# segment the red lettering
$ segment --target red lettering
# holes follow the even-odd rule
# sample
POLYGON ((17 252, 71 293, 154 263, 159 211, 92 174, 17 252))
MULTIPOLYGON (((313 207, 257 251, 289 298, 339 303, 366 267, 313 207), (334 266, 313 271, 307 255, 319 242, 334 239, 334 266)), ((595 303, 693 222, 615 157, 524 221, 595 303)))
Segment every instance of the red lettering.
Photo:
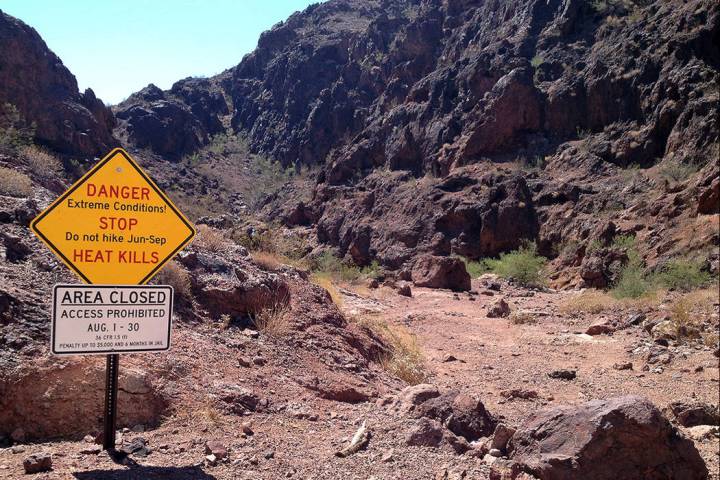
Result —
POLYGON ((112 229, 127 230, 132 230, 138 223, 138 219, 134 218, 114 217, 104 217, 100 217, 100 221, 99 228, 102 230, 112 229))
POLYGON ((144 200, 149 200, 150 193, 150 189, 146 187, 119 185, 97 185, 89 182, 86 187, 86 192, 88 196, 93 197, 116 198, 121 199, 144 200))
POLYGON ((109 263, 111 260, 112 250, 105 250, 83 249, 73 249, 73 262, 90 263, 109 263))

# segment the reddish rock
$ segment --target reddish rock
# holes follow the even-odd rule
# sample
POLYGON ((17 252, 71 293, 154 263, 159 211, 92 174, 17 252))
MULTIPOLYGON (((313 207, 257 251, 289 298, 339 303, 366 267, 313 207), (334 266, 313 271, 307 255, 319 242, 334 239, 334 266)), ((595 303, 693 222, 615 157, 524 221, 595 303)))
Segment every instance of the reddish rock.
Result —
POLYGON ((511 389, 509 390, 504 390, 500 392, 500 395, 509 400, 516 399, 530 400, 538 398, 538 392, 534 390, 524 389, 511 389))
POLYGON ((502 298, 500 298, 488 308, 487 314, 486 314, 488 318, 503 318, 509 316, 511 312, 511 310, 507 302, 502 298))
POLYGON ((400 392, 395 402, 396 409, 406 412, 410 412, 423 403, 429 400, 440 396, 440 393, 438 389, 435 385, 427 384, 420 384, 407 387, 400 392))
POLYGON ((710 186, 706 187, 698 196, 697 213, 702 214, 715 214, 720 213, 720 179, 716 178, 712 182, 710 186))
POLYGON ((720 413, 718 406, 701 402, 696 402, 676 401, 669 405, 670 409, 680 425, 687 427, 692 427, 700 425, 720 425, 720 413))
POLYGON ((397 291, 399 295, 407 297, 412 297, 412 291, 410 285, 406 283, 403 283, 398 286, 397 291))
POLYGON ((603 321, 604 322, 600 322, 590 325, 587 329, 585 334, 595 336, 597 335, 613 333, 615 331, 615 327, 608 323, 603 321))
POLYGON ((34 454, 27 457, 23 460, 23 466, 26 474, 33 474, 48 471, 52 469, 52 459, 50 455, 43 453, 38 454, 34 454))
POLYGON ((417 259, 412 271, 412 276, 414 284, 419 287, 440 288, 449 289, 455 291, 466 291, 471 289, 471 279, 466 270, 465 265, 459 258, 451 257, 442 257, 429 255, 425 255, 417 259))
POLYGON ((565 406, 549 408, 531 415, 519 428, 508 444, 508 454, 513 463, 512 471, 517 474, 521 472, 533 475, 541 480, 568 480, 572 479, 595 480, 615 479, 620 480, 655 479, 680 480, 699 480, 707 478, 708 472, 702 459, 692 442, 681 435, 648 400, 637 396, 626 396, 602 400, 594 400, 578 406, 565 406))
POLYGON ((425 418, 421 418, 416 421, 407 434, 405 440, 405 444, 409 446, 439 447, 443 439, 443 430, 442 426, 439 422, 425 418))
POLYGON ((488 436, 492 433, 497 422, 486 409, 482 401, 466 394, 455 391, 451 391, 422 403, 417 409, 417 414, 428 418, 432 418, 439 421, 455 434, 464 438, 469 441, 477 440, 481 437, 488 436))
POLYGON ((208 454, 214 455, 217 460, 222 460, 228 456, 228 449, 226 445, 222 442, 217 440, 208 440, 205 445, 205 453, 208 454))

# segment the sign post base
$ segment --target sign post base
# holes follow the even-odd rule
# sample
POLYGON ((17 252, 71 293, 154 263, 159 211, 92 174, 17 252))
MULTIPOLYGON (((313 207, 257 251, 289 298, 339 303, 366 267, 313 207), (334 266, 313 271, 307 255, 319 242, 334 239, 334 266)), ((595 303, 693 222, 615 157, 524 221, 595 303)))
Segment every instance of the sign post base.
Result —
POLYGON ((103 449, 110 451, 115 451, 116 422, 118 382, 119 360, 119 354, 111 354, 107 355, 106 370, 106 384, 104 410, 104 418, 103 449))

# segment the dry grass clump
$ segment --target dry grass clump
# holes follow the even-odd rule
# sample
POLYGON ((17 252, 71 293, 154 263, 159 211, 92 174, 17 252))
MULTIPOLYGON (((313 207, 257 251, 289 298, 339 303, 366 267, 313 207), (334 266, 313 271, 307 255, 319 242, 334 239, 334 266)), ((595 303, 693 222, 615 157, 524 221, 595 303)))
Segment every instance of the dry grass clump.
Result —
POLYGON ((615 304, 616 300, 605 292, 598 290, 586 290, 566 300, 559 307, 561 312, 571 314, 589 313, 590 314, 598 314, 610 308, 615 304))
POLYGON ((338 308, 342 307, 343 303, 343 299, 342 295, 339 290, 335 285, 332 278, 330 274, 319 272, 315 272, 310 277, 310 281, 315 284, 325 289, 330 295, 333 302, 338 308))
POLYGON ((193 297, 189 272, 176 261, 169 261, 163 268, 156 277, 158 283, 160 284, 173 286, 175 298, 187 302, 192 302, 193 297))
POLYGON ((531 312, 518 310, 511 312, 508 318, 511 323, 517 325, 527 325, 536 324, 537 320, 531 312))
POLYGON ((198 247, 207 251, 216 253, 221 252, 226 250, 228 246, 228 242, 221 232, 213 228, 203 224, 197 226, 197 233, 194 242, 198 247))
POLYGON ((720 337, 720 325, 718 324, 717 311, 718 294, 716 288, 706 288, 687 293, 673 300, 669 306, 670 318, 673 325, 676 337, 679 342, 691 340, 701 340, 705 345, 717 348, 720 337), (710 322, 703 322, 707 318, 710 322))
POLYGON ((15 197, 29 197, 32 193, 32 184, 30 178, 23 173, 10 168, 0 167, 0 195, 5 195, 15 197))
POLYGON ((265 307, 250 315, 252 321, 257 330, 269 336, 281 336, 289 331, 289 307, 286 303, 279 301, 275 301, 265 307))
POLYGON ((63 166, 57 158, 48 152, 34 145, 29 145, 21 148, 20 153, 22 157, 32 173, 37 177, 41 179, 49 179, 62 176, 63 166))
POLYGON ((425 382, 429 377, 425 357, 417 341, 416 336, 404 327, 390 324, 377 318, 367 317, 357 317, 352 320, 386 341, 389 347, 389 351, 376 360, 383 369, 394 375, 410 385, 415 385, 425 382))
POLYGON ((284 260, 283 256, 272 252, 264 251, 255 251, 250 253, 251 257, 256 264, 265 270, 269 270, 272 271, 276 270, 286 263, 284 260))
POLYGON ((639 298, 629 298, 619 299, 608 293, 600 290, 588 289, 567 299, 559 306, 559 310, 563 313, 568 314, 598 314, 606 311, 627 309, 650 308, 657 308, 660 303, 661 291, 656 291, 650 292, 639 298))
POLYGON ((232 322, 232 317, 228 314, 222 314, 220 317, 219 326, 220 330, 224 331, 228 329, 230 326, 232 322))
POLYGON ((698 339, 701 337, 700 331, 701 323, 698 316, 693 314, 692 309, 692 303, 687 299, 682 297, 675 300, 670 307, 670 320, 674 333, 675 339, 680 343, 698 339))

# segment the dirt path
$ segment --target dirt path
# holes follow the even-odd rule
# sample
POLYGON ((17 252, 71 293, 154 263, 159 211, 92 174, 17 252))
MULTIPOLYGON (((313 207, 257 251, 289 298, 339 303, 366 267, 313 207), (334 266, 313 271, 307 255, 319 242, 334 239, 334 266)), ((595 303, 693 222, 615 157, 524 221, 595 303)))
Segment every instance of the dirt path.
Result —
MULTIPOLYGON (((588 326, 602 319, 624 321, 632 312, 626 311, 574 316, 562 312, 561 306, 577 292, 538 292, 505 286, 493 295, 454 294, 449 291, 415 288, 411 299, 383 290, 371 294, 381 305, 350 298, 346 308, 354 313, 381 310, 380 316, 395 324, 403 325, 418 336, 433 376, 431 381, 443 389, 465 390, 480 397, 491 412, 517 422, 540 406, 551 404, 569 404, 618 395, 635 394, 645 396, 662 410, 673 401, 694 399, 717 404, 719 395, 718 361, 706 347, 669 347, 673 359, 667 364, 659 363, 647 365, 645 357, 653 344, 650 336, 637 326, 619 330, 610 335, 585 335, 588 326), (486 311, 502 296, 514 311, 523 311, 535 323, 515 324, 506 318, 487 318, 486 311), (514 389, 537 392, 537 398, 530 400, 507 398, 501 394, 514 389), (577 377, 572 380, 552 379, 547 374, 560 369, 575 370, 577 377), (632 362, 632 369, 618 370, 613 365, 632 362), (455 357, 456 361, 447 361, 447 355, 455 357)), ((718 471, 718 441, 697 443, 712 473, 718 471)), ((491 293, 477 280, 473 280, 473 289, 491 293)))

